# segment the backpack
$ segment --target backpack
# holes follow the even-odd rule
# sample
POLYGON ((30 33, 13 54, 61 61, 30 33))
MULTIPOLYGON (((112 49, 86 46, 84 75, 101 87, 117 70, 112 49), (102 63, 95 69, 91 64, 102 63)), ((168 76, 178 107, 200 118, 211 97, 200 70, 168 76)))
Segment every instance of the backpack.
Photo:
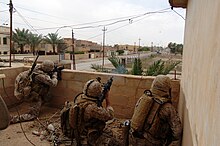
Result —
POLYGON ((145 90, 144 93, 137 102, 134 111, 134 113, 131 120, 131 127, 133 131, 142 132, 143 128, 146 129, 146 125, 148 130, 153 122, 155 116, 160 106, 161 105, 165 103, 165 102, 160 101, 158 98, 153 97, 153 96, 150 90, 145 90))
POLYGON ((28 76, 29 72, 29 70, 27 71, 22 72, 16 77, 15 81, 15 85, 14 94, 17 99, 20 100, 25 97, 29 96, 29 95, 31 91, 31 86, 32 78, 31 80, 32 76, 31 78, 32 75, 28 76))
POLYGON ((152 96, 147 94, 149 93, 145 90, 144 93, 137 102, 135 106, 134 113, 131 119, 131 128, 135 131, 140 131, 142 130, 144 125, 145 119, 146 118, 148 113, 149 113, 150 109, 151 108, 153 103, 152 96))
MULTIPOLYGON (((81 95, 83 94, 81 92, 74 97, 74 101, 71 102, 67 101, 66 101, 64 106, 62 110, 61 111, 61 125, 62 133, 69 138, 74 138, 74 130, 78 130, 80 128, 79 126, 82 121, 82 117, 79 116, 81 115, 84 110, 77 104, 76 103, 77 98, 81 95)), ((75 135, 78 135, 76 132, 75 135)), ((86 105, 85 107, 88 105, 86 104, 84 105, 86 105)))
POLYGON ((61 128, 62 132, 65 136, 69 138, 73 138, 73 129, 70 125, 69 116, 70 112, 70 108, 75 104, 72 102, 66 101, 64 106, 62 110, 61 111, 61 128))
MULTIPOLYGON (((62 132, 66 137, 70 138, 73 143, 73 138, 75 138, 77 145, 78 146, 82 145, 80 144, 81 142, 80 133, 83 128, 81 126, 84 121, 83 120, 83 116, 79 116, 84 114, 84 107, 85 109, 87 105, 88 107, 89 102, 82 103, 82 104, 80 107, 79 105, 74 103, 75 102, 67 102, 69 101, 65 102, 65 105, 61 112, 61 126, 62 132)), ((81 94, 79 94, 74 98, 76 99, 81 94)))

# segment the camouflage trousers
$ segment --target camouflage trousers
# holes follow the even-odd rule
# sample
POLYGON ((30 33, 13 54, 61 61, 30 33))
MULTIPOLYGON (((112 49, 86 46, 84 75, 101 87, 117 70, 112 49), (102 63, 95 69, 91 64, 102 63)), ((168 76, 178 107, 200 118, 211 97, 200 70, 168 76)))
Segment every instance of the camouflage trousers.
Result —
POLYGON ((40 97, 37 101, 33 101, 31 104, 31 106, 28 113, 22 114, 20 116, 16 115, 17 116, 12 116, 10 122, 12 124, 20 122, 23 122, 33 120, 39 116, 40 111, 42 103, 42 101, 40 97))
POLYGON ((118 146, 120 145, 118 141, 115 137, 113 137, 112 131, 108 130, 107 131, 107 127, 102 133, 98 134, 97 133, 89 134, 89 136, 85 138, 83 138, 82 145, 83 146, 118 146))
POLYGON ((129 136, 129 146, 165 146, 162 142, 158 141, 156 141, 153 139, 147 138, 149 139, 143 138, 134 137, 131 133, 129 136))

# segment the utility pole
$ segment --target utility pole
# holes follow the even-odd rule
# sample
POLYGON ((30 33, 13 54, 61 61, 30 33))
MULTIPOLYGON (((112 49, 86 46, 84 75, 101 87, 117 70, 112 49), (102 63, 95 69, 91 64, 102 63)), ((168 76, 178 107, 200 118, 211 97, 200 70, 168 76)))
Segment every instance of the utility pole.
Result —
POLYGON ((139 54, 140 46, 140 41, 141 39, 139 37, 139 43, 138 54, 138 58, 140 58, 140 52, 139 54))
POLYGON ((75 59, 74 46, 74 37, 73 28, 72 30, 72 56, 73 70, 77 69, 76 68, 75 63, 75 59))
POLYGON ((153 52, 153 42, 151 42, 151 52, 153 52))
POLYGON ((9 67, 11 67, 11 59, 12 45, 12 19, 13 7, 12 0, 10 0, 9 6, 10 18, 10 49, 9 53, 10 53, 9 63, 9 67))
POLYGON ((105 31, 106 31, 108 30, 104 27, 103 31, 102 29, 103 33, 103 56, 102 69, 104 66, 104 62, 105 48, 105 31))
POLYGON ((134 54, 136 51, 136 42, 134 42, 134 54))

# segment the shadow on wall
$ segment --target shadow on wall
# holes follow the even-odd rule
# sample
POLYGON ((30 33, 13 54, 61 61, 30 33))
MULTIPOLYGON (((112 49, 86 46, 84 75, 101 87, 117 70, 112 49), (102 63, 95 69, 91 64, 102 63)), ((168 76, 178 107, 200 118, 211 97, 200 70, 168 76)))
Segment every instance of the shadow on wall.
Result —
POLYGON ((189 120, 189 117, 188 112, 189 114, 186 104, 185 95, 182 88, 180 86, 180 95, 179 99, 178 110, 183 126, 183 131, 182 142, 182 146, 193 146, 192 135, 191 128, 189 120))

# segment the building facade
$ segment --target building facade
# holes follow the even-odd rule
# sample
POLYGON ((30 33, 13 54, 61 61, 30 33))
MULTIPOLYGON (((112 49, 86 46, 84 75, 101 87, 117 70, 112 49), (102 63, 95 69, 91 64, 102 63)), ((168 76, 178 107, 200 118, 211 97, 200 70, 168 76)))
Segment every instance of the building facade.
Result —
POLYGON ((127 45, 114 45, 117 46, 118 51, 119 50, 122 50, 127 51, 131 53, 136 53, 138 50, 138 46, 134 45, 130 45, 126 44, 127 45))
POLYGON ((185 31, 184 38, 183 61, 182 74, 180 88, 179 113, 181 115, 184 127, 183 133, 182 144, 184 146, 218 146, 220 142, 220 106, 220 56, 220 26, 219 28, 220 20, 220 0, 214 0, 210 1, 206 0, 169 0, 172 6, 183 7, 187 6, 186 10, 185 31))
POLYGON ((10 29, 9 27, 1 26, 0 27, 0 55, 5 54, 9 54, 10 52, 10 29))

